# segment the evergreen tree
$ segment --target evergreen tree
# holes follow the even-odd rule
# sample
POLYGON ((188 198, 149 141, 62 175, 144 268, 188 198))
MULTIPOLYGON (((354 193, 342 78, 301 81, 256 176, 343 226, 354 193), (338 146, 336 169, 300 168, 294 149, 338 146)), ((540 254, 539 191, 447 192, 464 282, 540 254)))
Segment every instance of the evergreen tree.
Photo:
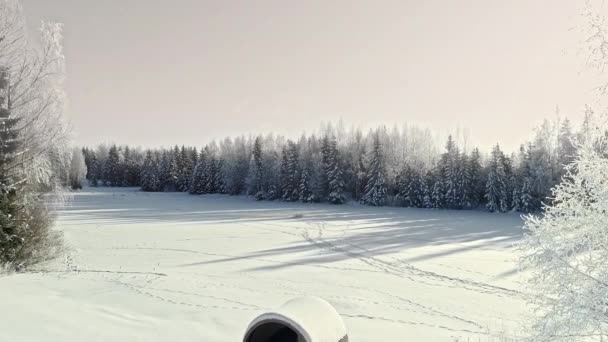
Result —
POLYGON ((515 185, 516 181, 514 175, 513 167, 512 163, 512 159, 507 156, 503 153, 501 157, 501 162, 503 166, 504 173, 504 177, 505 191, 507 195, 506 205, 507 207, 507 211, 512 209, 516 200, 514 200, 513 196, 515 189, 515 185))
POLYGON ((194 166, 192 163, 192 156, 186 148, 186 147, 182 145, 179 152, 179 159, 177 160, 178 174, 178 191, 183 192, 188 192, 190 184, 192 178, 192 174, 194 166))
POLYGON ((289 159, 288 150, 287 146, 283 146, 282 151, 282 159, 280 169, 280 175, 279 175, 281 187, 281 196, 283 200, 290 200, 291 196, 291 187, 289 169, 289 159))
POLYGON ((204 193, 214 193, 218 192, 217 179, 218 178, 217 171, 217 160, 215 155, 208 145, 205 149, 206 159, 207 157, 203 178, 203 185, 204 193))
POLYGON ((321 187, 323 170, 322 169, 322 158, 318 148, 317 141, 314 137, 307 138, 302 138, 300 142, 301 149, 300 156, 301 174, 299 188, 299 200, 306 203, 311 202, 320 202, 322 191, 321 187))
MULTIPOLYGON (((251 175, 250 180, 250 193, 253 193, 257 201, 258 200, 262 200, 266 198, 266 194, 264 190, 264 168, 263 161, 262 142, 261 137, 256 137, 253 148, 252 155, 252 165, 250 168, 251 175)), ((273 192, 272 197, 274 197, 274 190, 273 192)))
POLYGON ((460 196, 460 202, 458 206, 460 208, 472 208, 475 206, 473 197, 471 193, 472 181, 469 168, 469 157, 463 152, 458 160, 458 169, 460 174, 458 187, 460 196))
POLYGON ((518 192, 519 197, 517 211, 526 213, 530 213, 540 209, 540 203, 537 199, 537 197, 534 193, 532 182, 533 180, 531 166, 531 156, 530 156, 532 149, 531 145, 528 145, 528 151, 524 150, 523 145, 520 149, 521 160, 519 172, 520 184, 520 189, 518 192))
POLYGON ((468 193, 467 198, 469 198, 471 203, 470 206, 472 207, 476 207, 484 201, 485 195, 485 182, 482 173, 481 158, 479 150, 477 148, 472 151, 471 156, 468 160, 467 166, 468 184, 467 191, 468 193))
POLYGON ((228 194, 234 195, 238 195, 246 192, 247 178, 249 171, 249 166, 251 153, 248 149, 244 137, 236 138, 230 150, 230 156, 224 160, 223 172, 225 177, 224 181, 225 185, 225 189, 228 194))
POLYGON ((309 170, 308 168, 304 168, 301 175, 299 187, 299 200, 305 203, 312 202, 313 202, 313 193, 311 188, 309 170))
POLYGON ((168 191, 168 185, 171 180, 171 167, 172 159, 170 155, 170 151, 163 150, 159 160, 158 171, 159 187, 159 191, 168 191))
POLYGON ((354 198, 358 200, 362 199, 365 193, 365 187, 367 183, 367 177, 366 179, 367 171, 367 167, 365 161, 365 157, 367 154, 365 147, 365 145, 362 145, 361 150, 356 162, 357 168, 356 166, 356 171, 355 175, 356 179, 354 191, 355 193, 354 198))
POLYGON ((361 203, 374 206, 382 206, 386 203, 387 191, 387 187, 385 179, 385 174, 384 157, 379 135, 379 132, 375 132, 373 144, 373 148, 369 157, 367 177, 367 181, 365 189, 365 193, 361 203))
POLYGON ((105 180, 107 185, 112 186, 121 186, 123 179, 121 170, 120 153, 119 149, 116 145, 110 146, 108 157, 106 161, 106 165, 105 180))
POLYGON ((433 208, 445 208, 446 204, 445 203, 445 187, 443 179, 440 177, 435 176, 434 179, 433 186, 431 190, 431 203, 433 208))
POLYGON ((463 187, 463 176, 461 168, 459 155, 460 153, 451 135, 449 135, 446 145, 446 152, 441 156, 440 163, 441 163, 440 168, 442 171, 444 191, 444 201, 447 208, 457 209, 462 208, 462 204, 464 195, 463 187))
POLYGON ((90 186, 98 187, 101 174, 101 170, 100 163, 95 152, 90 150, 88 154, 89 156, 89 162, 87 168, 87 173, 90 186))
POLYGON ((0 68, 0 265, 6 266, 13 265, 20 268, 22 263, 33 262, 36 258, 45 257, 44 251, 50 247, 52 232, 50 232, 51 222, 48 218, 45 205, 40 205, 42 199, 38 194, 26 188, 28 181, 25 168, 27 167, 20 156, 27 151, 20 133, 23 126, 19 127, 20 119, 15 117, 12 112, 11 97, 11 88, 8 69, 0 68))
POLYGON ((328 201, 333 204, 341 204, 345 202, 343 174, 341 166, 341 160, 335 137, 332 137, 329 146, 329 154, 327 160, 327 170, 328 188, 329 192, 328 197, 328 201))
POLYGON ((431 190, 429 187, 429 181, 432 177, 432 172, 429 170, 426 175, 420 174, 418 182, 419 182, 420 195, 422 199, 420 207, 423 208, 433 208, 433 203, 431 194, 431 190))
POLYGON ((222 194, 225 192, 223 179, 222 174, 222 169, 223 161, 217 158, 213 160, 211 171, 211 175, 210 180, 212 184, 209 188, 210 188, 210 193, 218 193, 222 194))
POLYGON ((150 192, 155 191, 159 191, 160 185, 158 170, 156 163, 153 157, 152 151, 148 150, 146 154, 142 168, 141 177, 141 186, 142 190, 150 192))
POLYGON ((329 194, 329 184, 330 164, 331 154, 330 143, 330 139, 328 133, 321 139, 321 151, 323 172, 322 179, 322 185, 323 197, 326 198, 329 194))
POLYGON ((198 161, 194 169, 193 174, 191 181, 191 185, 189 186, 189 190, 190 194, 201 194, 205 193, 205 175, 207 160, 206 154, 204 149, 202 149, 198 158, 198 161))
POLYGON ((139 169, 134 155, 131 151, 127 145, 124 150, 123 159, 123 180, 122 185, 127 186, 137 186, 139 182, 139 169))
POLYGON ((532 193, 531 178, 529 177, 524 177, 521 189, 519 193, 518 210, 525 213, 530 213, 536 210, 537 206, 534 200, 534 197, 532 193))
POLYGON ((421 198, 419 186, 419 175, 415 171, 410 165, 406 165, 400 173, 397 178, 397 186, 399 191, 396 197, 402 206, 409 207, 417 207, 421 206, 422 199, 421 198))
POLYGON ((489 166, 488 177, 486 185, 486 195, 487 203, 486 205, 489 211, 494 212, 504 212, 508 211, 508 198, 506 181, 507 180, 504 168, 503 159, 504 155, 500 149, 499 145, 496 145, 492 152, 489 166))

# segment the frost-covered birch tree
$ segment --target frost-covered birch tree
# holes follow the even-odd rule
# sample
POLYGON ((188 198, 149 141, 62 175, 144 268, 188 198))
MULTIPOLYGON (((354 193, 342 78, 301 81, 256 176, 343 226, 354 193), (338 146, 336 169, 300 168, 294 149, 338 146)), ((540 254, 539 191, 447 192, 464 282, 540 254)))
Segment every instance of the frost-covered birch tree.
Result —
POLYGON ((523 254, 521 261, 522 266, 531 272, 529 288, 533 290, 537 321, 534 324, 532 340, 537 341, 563 341, 604 340, 608 339, 608 256, 608 159, 605 154, 608 150, 596 148, 607 144, 608 125, 605 116, 596 121, 590 133, 578 148, 578 154, 572 163, 566 167, 565 176, 562 182, 552 190, 553 198, 552 204, 544 207, 543 215, 527 215, 525 227, 526 233, 521 247, 523 254))

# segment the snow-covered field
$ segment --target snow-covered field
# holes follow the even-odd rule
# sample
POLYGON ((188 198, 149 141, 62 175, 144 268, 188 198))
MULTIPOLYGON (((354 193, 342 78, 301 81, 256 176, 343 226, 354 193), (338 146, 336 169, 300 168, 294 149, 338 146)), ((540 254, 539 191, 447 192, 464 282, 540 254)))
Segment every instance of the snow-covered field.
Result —
POLYGON ((248 322, 266 309, 278 306, 290 298, 305 295, 319 296, 333 304, 343 317, 352 342, 417 341, 487 340, 483 335, 513 330, 525 311, 516 272, 516 255, 511 245, 520 238, 522 221, 517 214, 492 214, 484 212, 365 207, 357 205, 336 206, 273 202, 257 202, 246 198, 217 195, 195 196, 179 193, 146 193, 131 189, 99 188, 76 193, 68 207, 60 212, 58 228, 64 231, 69 250, 67 258, 37 267, 41 271, 0 276, 0 302, 4 309, 0 315, 0 341, 192 341, 219 342, 240 341, 248 322))

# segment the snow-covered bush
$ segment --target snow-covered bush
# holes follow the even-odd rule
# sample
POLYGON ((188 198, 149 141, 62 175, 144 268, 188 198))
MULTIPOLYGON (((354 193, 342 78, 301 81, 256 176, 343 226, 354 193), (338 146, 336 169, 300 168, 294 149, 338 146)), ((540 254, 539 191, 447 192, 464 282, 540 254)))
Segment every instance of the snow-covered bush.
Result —
POLYGON ((608 338, 608 159, 606 147, 608 126, 607 116, 595 119, 586 136, 579 142, 578 155, 567 168, 562 182, 552 190, 553 200, 551 205, 545 206, 543 215, 527 216, 525 226, 526 232, 521 248, 523 252, 521 267, 530 271, 529 288, 533 291, 531 303, 536 310, 531 339, 535 341, 561 341, 604 340, 608 338))

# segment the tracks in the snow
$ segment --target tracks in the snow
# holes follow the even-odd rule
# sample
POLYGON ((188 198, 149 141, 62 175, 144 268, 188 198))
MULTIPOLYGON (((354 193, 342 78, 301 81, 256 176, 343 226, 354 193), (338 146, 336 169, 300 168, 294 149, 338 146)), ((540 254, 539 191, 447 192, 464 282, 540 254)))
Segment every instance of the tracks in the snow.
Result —
POLYGON ((365 248, 343 240, 336 240, 336 242, 323 238, 323 226, 318 226, 318 235, 315 237, 310 234, 310 230, 306 230, 302 235, 307 241, 320 247, 332 250, 336 252, 344 254, 357 259, 375 268, 390 274, 400 277, 404 277, 415 282, 420 280, 413 277, 420 277, 424 279, 432 279, 453 284, 460 288, 477 292, 496 295, 498 296, 505 295, 513 296, 519 294, 518 292, 510 289, 481 282, 456 277, 452 277, 429 271, 426 271, 396 259, 396 262, 389 262, 373 256, 371 251, 365 248), (351 247, 346 248, 342 246, 351 247))

